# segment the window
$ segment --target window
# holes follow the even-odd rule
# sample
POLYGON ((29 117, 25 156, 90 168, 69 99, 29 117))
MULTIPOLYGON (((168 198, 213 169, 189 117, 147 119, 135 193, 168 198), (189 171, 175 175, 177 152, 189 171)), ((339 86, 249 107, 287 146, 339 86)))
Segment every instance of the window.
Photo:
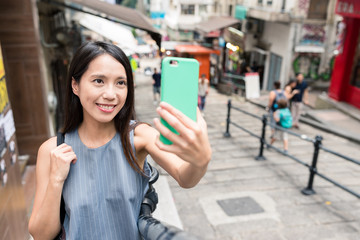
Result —
POLYGON ((233 16, 232 11, 233 13, 233 6, 231 5, 229 5, 229 10, 228 14, 229 16, 233 16))
POLYGON ((199 14, 202 15, 207 14, 207 5, 203 4, 202 4, 200 5, 199 6, 199 14))
POLYGON ((261 5, 263 5, 263 1, 262 0, 258 0, 258 4, 261 5))
POLYGON ((321 19, 325 20, 327 17, 327 10, 329 2, 329 0, 311 0, 310 3, 308 13, 308 19, 321 19))
POLYGON ((268 6, 271 6, 273 2, 272 0, 268 0, 267 3, 268 6))
POLYGON ((181 14, 186 15, 194 15, 195 11, 195 5, 191 4, 192 5, 188 4, 190 5, 186 4, 182 4, 181 7, 181 14))

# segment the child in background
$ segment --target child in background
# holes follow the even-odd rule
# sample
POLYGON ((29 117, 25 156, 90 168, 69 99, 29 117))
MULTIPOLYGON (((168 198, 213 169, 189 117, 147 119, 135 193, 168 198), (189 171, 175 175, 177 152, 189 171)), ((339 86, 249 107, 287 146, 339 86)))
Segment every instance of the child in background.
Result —
MULTIPOLYGON (((278 108, 274 113, 274 119, 278 125, 279 125, 284 128, 288 129, 292 127, 292 116, 290 111, 288 107, 287 106, 287 100, 285 99, 281 99, 277 100, 278 108)), ((288 136, 287 132, 276 129, 270 144, 273 144, 278 138, 283 140, 284 146, 284 152, 287 153, 288 151, 288 136)))

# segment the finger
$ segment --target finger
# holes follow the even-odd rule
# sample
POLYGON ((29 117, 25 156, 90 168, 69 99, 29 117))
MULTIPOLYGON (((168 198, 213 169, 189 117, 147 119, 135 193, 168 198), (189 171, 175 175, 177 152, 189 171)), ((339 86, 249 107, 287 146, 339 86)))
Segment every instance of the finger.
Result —
POLYGON ((63 158, 66 162, 73 162, 75 161, 76 163, 77 158, 76 154, 73 152, 67 152, 69 153, 64 153, 63 158))
POLYGON ((163 119, 172 127, 181 135, 189 134, 189 130, 180 120, 165 109, 163 109, 159 107, 157 110, 158 113, 162 119, 163 119))
POLYGON ((195 122, 179 110, 175 108, 169 104, 165 102, 161 102, 160 105, 160 107, 166 110, 180 120, 186 127, 194 129, 195 127, 196 129, 196 122, 195 122))
POLYGON ((166 138, 175 144, 179 145, 183 145, 185 144, 183 139, 178 135, 175 133, 174 133, 162 124, 158 118, 155 118, 154 121, 155 126, 160 133, 166 138))
POLYGON ((72 151, 72 147, 68 145, 65 143, 64 143, 60 145, 55 148, 55 151, 63 152, 67 152, 72 151))
POLYGON ((158 135, 155 141, 155 144, 160 150, 176 154, 179 154, 180 150, 179 149, 176 145, 172 144, 173 145, 167 145, 161 142, 159 138, 159 137, 158 135))

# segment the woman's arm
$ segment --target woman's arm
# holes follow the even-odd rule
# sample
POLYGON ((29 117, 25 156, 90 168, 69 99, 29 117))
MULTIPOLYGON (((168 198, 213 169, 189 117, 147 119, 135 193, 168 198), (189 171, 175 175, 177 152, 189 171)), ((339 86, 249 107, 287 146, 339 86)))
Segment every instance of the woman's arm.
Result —
POLYGON ((307 87, 304 91, 303 100, 303 101, 307 106, 309 104, 308 97, 308 89, 307 87))
POLYGON ((65 144, 56 147, 56 142, 57 138, 53 137, 41 145, 38 152, 36 168, 36 190, 33 208, 29 223, 29 231, 35 240, 40 239, 53 239, 59 232, 61 228, 60 219, 60 204, 63 185, 69 171, 70 163, 76 161, 76 156, 71 147, 65 144))
POLYGON ((199 111, 197 113, 197 122, 193 121, 176 109, 165 103, 160 103, 161 108, 157 110, 159 115, 178 131, 179 135, 173 133, 160 123, 159 119, 154 120, 156 128, 160 131, 146 125, 140 125, 135 130, 135 146, 138 154, 143 157, 145 152, 151 155, 154 160, 176 180, 181 187, 188 188, 195 186, 205 174, 209 162, 211 158, 211 149, 207 134, 207 126, 199 111), (159 132, 174 143, 171 145, 166 145, 159 141, 159 132))
POLYGON ((287 98, 287 99, 291 99, 292 97, 298 93, 299 93, 299 90, 297 89, 291 90, 293 89, 289 86, 286 86, 285 89, 285 94, 287 98))
POLYGON ((280 120, 280 115, 279 117, 280 113, 279 115, 279 110, 276 110, 273 114, 274 120, 277 122, 281 121, 280 120))

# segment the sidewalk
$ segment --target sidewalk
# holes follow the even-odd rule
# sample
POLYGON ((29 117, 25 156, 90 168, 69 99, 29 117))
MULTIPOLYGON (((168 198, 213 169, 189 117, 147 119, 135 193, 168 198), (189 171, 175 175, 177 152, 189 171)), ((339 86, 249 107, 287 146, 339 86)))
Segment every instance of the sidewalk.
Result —
MULTIPOLYGON (((189 189, 181 189, 175 181, 160 169, 161 176, 168 181, 171 192, 168 202, 174 202, 183 229, 195 235, 200 239, 211 240, 228 240, 232 239, 241 240, 279 240, 310 239, 323 240, 342 240, 359 239, 360 233, 360 203, 359 199, 317 176, 315 177, 314 188, 317 194, 310 196, 303 196, 300 191, 307 186, 309 175, 308 169, 287 157, 273 150, 265 150, 264 155, 268 160, 260 161, 253 160, 259 154, 259 140, 232 125, 230 128, 231 138, 224 138, 226 114, 226 104, 229 97, 218 93, 215 89, 211 89, 205 111, 205 118, 207 122, 209 136, 213 151, 213 156, 205 176, 196 187, 189 189)), ((351 163, 329 154, 321 151, 319 156, 318 169, 321 173, 360 193, 360 166, 351 163)), ((324 138, 323 145, 333 150, 358 159, 360 152, 359 144, 321 130, 310 125, 302 123, 297 132, 312 138, 319 134, 324 138)), ((137 77, 136 98, 136 109, 139 120, 151 123, 156 115, 152 97, 151 77, 138 73, 137 77)), ((293 136, 289 136, 289 153, 311 165, 313 150, 313 145, 293 136)), ((231 120, 259 135, 261 131, 261 121, 232 110, 231 120)), ((233 105, 259 116, 265 113, 263 109, 249 102, 245 102, 235 96, 231 96, 233 105)), ((167 222, 167 217, 171 218, 175 213, 163 216, 162 220, 167 222)), ((161 201, 157 207, 167 213, 161 201)), ((281 142, 276 142, 275 146, 282 148, 281 142)), ((160 186, 157 190, 160 196, 163 190, 160 186)), ((150 60, 142 65, 151 64, 150 60)), ((265 96, 258 103, 263 103, 265 96)))

